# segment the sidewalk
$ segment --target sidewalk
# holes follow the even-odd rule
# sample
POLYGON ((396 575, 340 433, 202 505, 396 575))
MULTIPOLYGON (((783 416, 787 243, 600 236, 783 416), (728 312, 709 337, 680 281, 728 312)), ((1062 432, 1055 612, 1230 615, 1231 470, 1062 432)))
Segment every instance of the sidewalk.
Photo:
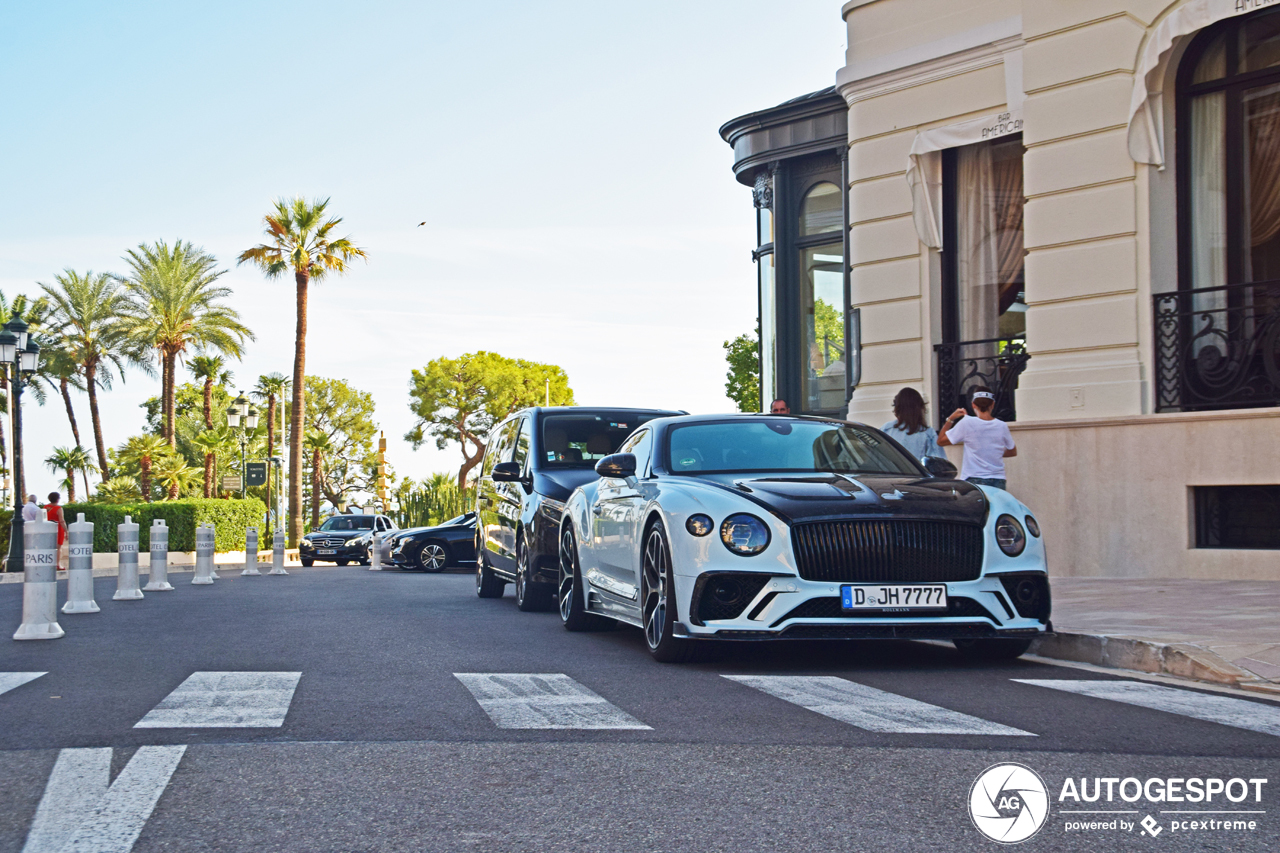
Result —
POLYGON ((1045 657, 1176 676, 1280 695, 1280 582, 1236 580, 1171 580, 1056 578, 1052 580, 1054 635, 1037 641, 1030 653, 1045 657))
MULTIPOLYGON (((94 553, 93 558, 93 577, 114 577, 118 575, 118 558, 116 553, 94 553)), ((170 573, 194 572, 195 552, 169 552, 166 570, 170 573)), ((241 569, 244 564, 244 551, 234 552, 219 552, 214 555, 215 566, 220 569, 228 568, 241 569)), ((0 572, 0 584, 24 582, 24 572, 0 572)), ((288 567, 301 567, 297 549, 286 549, 284 565, 288 567)), ((144 550, 139 553, 139 569, 142 574, 148 574, 150 566, 150 553, 144 550)), ((270 566, 272 557, 271 550, 265 550, 258 553, 258 564, 270 566)), ((62 581, 68 577, 67 570, 57 571, 57 580, 62 581)))

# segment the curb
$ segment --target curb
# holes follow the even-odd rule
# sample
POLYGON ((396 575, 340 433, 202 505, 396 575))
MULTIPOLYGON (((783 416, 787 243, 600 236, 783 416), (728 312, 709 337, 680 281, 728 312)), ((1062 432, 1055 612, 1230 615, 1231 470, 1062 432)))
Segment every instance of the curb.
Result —
POLYGON ((1036 639, 1029 653, 1047 658, 1071 661, 1109 668, 1159 674, 1280 695, 1280 686, 1261 676, 1240 667, 1202 646, 1182 643, 1164 643, 1154 640, 1131 637, 1065 632, 1059 632, 1036 639))

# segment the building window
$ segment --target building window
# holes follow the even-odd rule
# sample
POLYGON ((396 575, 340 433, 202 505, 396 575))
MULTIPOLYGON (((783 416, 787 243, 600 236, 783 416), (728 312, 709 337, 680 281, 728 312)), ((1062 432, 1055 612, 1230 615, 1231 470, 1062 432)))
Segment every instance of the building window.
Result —
POLYGON ((997 416, 1009 421, 1015 418, 1014 389, 1027 360, 1025 315, 1023 150, 1021 134, 944 151, 943 343, 938 346, 939 404, 936 408, 940 417, 967 403, 968 390, 979 385, 990 387, 997 397, 997 416))
POLYGON ((1280 550, 1280 485, 1257 486, 1206 486, 1193 488, 1195 513, 1195 540, 1197 548, 1280 550))
POLYGON ((846 404, 845 325, 846 308, 844 290, 842 225, 843 219, 842 199, 838 185, 820 181, 807 191, 800 209, 799 230, 801 345, 803 411, 835 413, 846 404))

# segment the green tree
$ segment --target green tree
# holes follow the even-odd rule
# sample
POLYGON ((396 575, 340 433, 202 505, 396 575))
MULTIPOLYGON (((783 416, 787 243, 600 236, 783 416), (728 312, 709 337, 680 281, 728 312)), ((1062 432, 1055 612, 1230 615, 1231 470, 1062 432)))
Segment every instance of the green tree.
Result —
MULTIPOLYGON (((48 321, 49 311, 47 299, 40 297, 32 301, 25 295, 19 294, 10 302, 0 293, 0 318, 7 320, 17 318, 27 324, 29 335, 41 346, 48 345, 48 321)), ((20 387, 30 392, 38 404, 43 406, 46 400, 44 385, 50 382, 46 363, 40 362, 36 374, 25 377, 20 387)), ((22 447, 22 433, 21 404, 9 408, 13 440, 16 446, 22 447)), ((14 470, 15 492, 20 495, 26 494, 25 467, 21 458, 15 459, 14 470)), ((2 386, 7 392, 8 386, 6 381, 2 386)))
POLYGON ((136 466, 140 473, 138 480, 143 500, 147 502, 152 502, 152 481, 153 465, 156 461, 171 455, 171 450, 167 442, 160 436, 144 434, 129 438, 117 451, 117 459, 124 463, 136 466))
POLYGON ((761 412, 760 385, 760 347, 757 335, 743 334, 723 344, 728 364, 727 379, 725 387, 726 395, 735 402, 740 412, 761 412))
MULTIPOLYGON (((92 459, 84 448, 78 445, 73 448, 63 447, 55 447, 51 455, 44 460, 46 466, 54 473, 65 472, 66 476, 64 483, 68 493, 68 503, 74 503, 76 499, 75 483, 74 476, 77 471, 84 473, 92 466, 92 459)), ((88 481, 85 475, 85 488, 88 493, 88 481)))
MULTIPOLYGON (((342 380, 310 376, 306 378, 307 416, 307 435, 316 434, 325 436, 328 446, 322 453, 319 487, 323 497, 336 506, 356 494, 370 494, 376 491, 377 469, 377 455, 374 441, 377 429, 373 419, 375 406, 372 394, 354 388, 342 380)), ((313 494, 313 504, 319 499, 313 494)))
POLYGON ((302 532, 302 444, 305 432, 305 368, 308 288, 310 281, 319 282, 330 274, 344 274, 354 258, 366 258, 365 250, 356 246, 350 237, 334 238, 333 232, 343 219, 326 215, 329 199, 307 202, 302 196, 289 200, 281 199, 275 202, 273 211, 264 217, 266 235, 269 241, 246 250, 238 257, 238 264, 253 263, 269 278, 277 278, 289 272, 293 273, 296 292, 295 356, 293 368, 289 466, 289 502, 290 512, 288 539, 291 546, 296 546, 302 532))
POLYGON ((214 481, 218 455, 234 443, 229 428, 224 425, 216 429, 205 430, 194 435, 191 439, 191 446, 203 456, 203 497, 209 498, 214 496, 214 481))
POLYGON ((506 416, 522 407, 544 404, 550 382, 550 405, 574 405, 574 397, 564 370, 558 366, 508 358, 495 353, 481 351, 454 358, 433 359, 422 370, 412 370, 409 407, 418 420, 405 438, 417 449, 432 436, 438 448, 443 449, 451 442, 458 442, 464 459, 457 476, 458 489, 465 489, 468 475, 483 457, 489 431, 506 416))
POLYGON ((143 497, 138 482, 134 477, 126 475, 120 475, 100 483, 93 498, 94 502, 111 504, 132 503, 143 497))
POLYGON ((131 271, 124 281, 130 304, 126 322, 130 337, 136 345, 156 350, 162 373, 163 435, 171 447, 176 447, 174 404, 177 363, 190 348, 242 358, 244 342, 254 339, 253 333, 241 322, 240 315, 222 301, 232 295, 232 288, 216 283, 225 271, 216 270, 216 259, 190 243, 178 240, 172 247, 162 240, 152 245, 142 244, 126 253, 125 260, 131 271))
POLYGON ((212 396, 214 383, 225 387, 231 383, 233 374, 226 367, 226 359, 220 356, 199 355, 192 359, 190 369, 193 375, 198 379, 203 380, 203 421, 206 429, 213 429, 212 396))
POLYGON ((322 465, 325 455, 332 450, 332 443, 328 435, 317 430, 309 430, 304 440, 304 445, 311 457, 311 529, 315 529, 319 527, 320 503, 322 488, 322 465))
POLYGON ((260 375, 256 386, 251 392, 252 396, 266 404, 267 416, 266 422, 267 434, 267 454, 268 458, 275 456, 275 443, 277 420, 277 406, 289 389, 290 383, 287 377, 279 373, 260 375))
POLYGON ((117 280, 105 273, 79 273, 68 269, 56 277, 53 284, 39 283, 51 307, 47 320, 50 333, 58 335, 70 358, 78 364, 88 397, 99 467, 103 481, 111 478, 98 404, 98 389, 110 389, 116 372, 123 379, 126 365, 149 370, 145 353, 131 341, 124 318, 128 311, 129 303, 117 280))
POLYGON ((156 462, 153 469, 155 478, 166 491, 167 500, 176 500, 182 492, 190 489, 199 475, 199 471, 189 465, 182 457, 175 455, 170 455, 161 458, 156 462))

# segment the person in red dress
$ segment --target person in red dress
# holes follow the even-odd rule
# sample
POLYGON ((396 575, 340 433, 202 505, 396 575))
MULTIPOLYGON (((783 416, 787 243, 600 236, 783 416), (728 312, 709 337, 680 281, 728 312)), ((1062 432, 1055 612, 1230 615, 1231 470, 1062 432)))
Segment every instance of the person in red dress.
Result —
POLYGON ((67 528, 63 511, 60 505, 60 493, 51 491, 48 496, 49 503, 45 505, 46 516, 49 521, 55 522, 58 526, 58 561, 57 570, 63 570, 60 564, 61 556, 61 549, 67 537, 67 528))

